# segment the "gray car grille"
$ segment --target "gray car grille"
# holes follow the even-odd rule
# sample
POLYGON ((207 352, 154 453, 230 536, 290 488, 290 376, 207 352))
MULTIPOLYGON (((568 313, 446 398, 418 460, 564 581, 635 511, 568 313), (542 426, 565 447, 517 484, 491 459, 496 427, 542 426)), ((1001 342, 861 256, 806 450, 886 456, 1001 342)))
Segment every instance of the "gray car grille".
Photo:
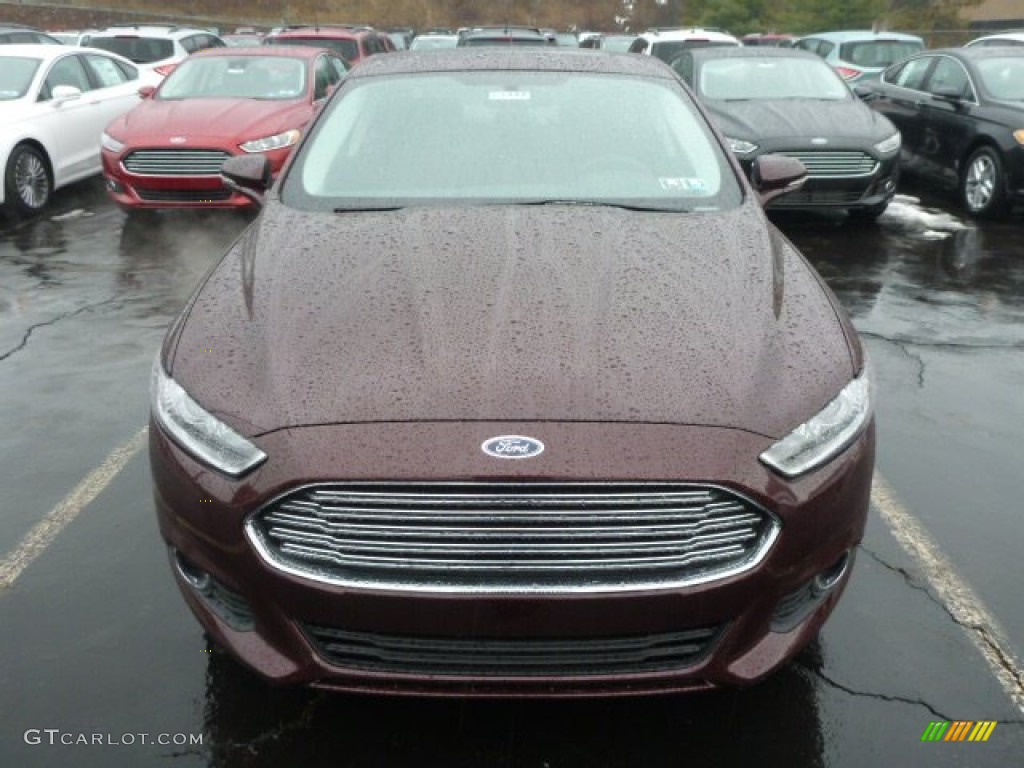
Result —
POLYGON ((132 174, 159 176, 203 176, 218 175, 225 160, 231 156, 228 152, 217 150, 187 149, 176 149, 172 150, 137 150, 125 157, 123 163, 125 169, 132 174))
POLYGON ((697 584, 750 569, 763 557, 779 529, 774 517, 749 501, 721 488, 670 484, 618 484, 416 483, 323 485, 301 488, 275 501, 251 517, 246 526, 251 541, 263 558, 280 570, 331 584, 397 589, 468 592, 616 591, 697 584))
POLYGON ((875 173, 879 165, 877 160, 864 152, 854 151, 781 151, 775 153, 799 159, 807 169, 809 178, 842 178, 870 176, 875 173))
POLYGON ((669 633, 621 637, 544 639, 441 638, 378 634, 305 624, 304 629, 321 656, 331 664, 349 668, 412 674, 436 674, 454 676, 498 676, 517 677, 547 675, 561 676, 641 673, 690 667, 705 658, 720 634, 720 628, 702 628, 669 633))

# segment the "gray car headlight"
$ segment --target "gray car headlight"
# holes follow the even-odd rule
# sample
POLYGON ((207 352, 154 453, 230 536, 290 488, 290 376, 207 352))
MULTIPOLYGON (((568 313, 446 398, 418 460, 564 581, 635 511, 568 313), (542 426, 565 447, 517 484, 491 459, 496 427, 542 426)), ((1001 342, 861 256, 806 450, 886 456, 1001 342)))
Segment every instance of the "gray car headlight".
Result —
POLYGON ((159 423, 179 446, 199 460, 232 477, 239 477, 266 460, 267 455, 236 432, 204 410, 186 391, 165 373, 158 357, 154 364, 151 382, 151 402, 153 413, 159 423))
POLYGON ((869 422, 873 409, 873 386, 870 366, 865 359, 865 365, 860 375, 844 387, 837 396, 816 415, 799 426, 760 455, 760 460, 786 477, 795 477, 822 466, 841 452, 859 435, 869 422))

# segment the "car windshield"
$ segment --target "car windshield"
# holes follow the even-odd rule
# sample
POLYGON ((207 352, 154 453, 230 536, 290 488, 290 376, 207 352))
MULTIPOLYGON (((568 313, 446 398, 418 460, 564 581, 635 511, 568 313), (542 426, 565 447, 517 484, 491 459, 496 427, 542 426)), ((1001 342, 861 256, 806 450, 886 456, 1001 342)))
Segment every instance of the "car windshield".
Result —
POLYGON ((0 61, 0 102, 22 98, 26 93, 31 84, 33 78, 40 65, 40 60, 35 58, 3 56, 0 61))
POLYGON ((915 41, 883 40, 871 40, 845 43, 840 46, 839 59, 858 66, 875 68, 886 67, 923 50, 923 44, 915 41))
POLYGON ((692 39, 690 40, 682 40, 657 42, 652 45, 651 54, 666 62, 670 62, 675 58, 685 49, 730 46, 736 47, 734 44, 726 41, 714 41, 706 39, 692 39))
POLYGON ((677 81, 584 73, 513 72, 434 73, 348 81, 305 143, 281 190, 284 203, 309 210, 337 210, 451 204, 538 204, 617 205, 667 211, 709 210, 738 205, 742 193, 725 155, 677 81))
POLYGON ((171 39, 144 37, 132 35, 100 36, 91 36, 89 46, 119 54, 138 64, 145 64, 173 57, 174 53, 174 44, 171 39))
POLYGON ((851 98, 849 89, 829 65, 820 59, 788 58, 734 58, 708 59, 699 70, 698 90, 705 98, 723 100, 814 99, 843 101, 851 98))
POLYGON ((352 62, 359 59, 359 48, 358 41, 353 39, 337 39, 310 37, 292 37, 282 38, 278 37, 269 39, 268 44, 279 45, 296 45, 326 48, 334 51, 347 61, 352 62))
POLYGON ((534 46, 534 45, 543 46, 551 44, 546 38, 520 37, 499 34, 494 36, 465 37, 458 44, 459 47, 488 46, 497 45, 534 46))
POLYGON ((984 58, 977 60, 976 67, 985 89, 996 99, 1012 101, 1024 101, 1024 56, 1009 56, 996 58, 984 58))
POLYGON ((600 46, 603 50, 611 52, 627 52, 636 38, 632 36, 605 36, 602 41, 600 46))
POLYGON ((246 98, 276 100, 297 99, 306 92, 305 64, 301 59, 275 56, 227 56, 205 57, 201 56, 188 58, 169 75, 157 93, 159 100, 175 100, 189 98, 246 98))

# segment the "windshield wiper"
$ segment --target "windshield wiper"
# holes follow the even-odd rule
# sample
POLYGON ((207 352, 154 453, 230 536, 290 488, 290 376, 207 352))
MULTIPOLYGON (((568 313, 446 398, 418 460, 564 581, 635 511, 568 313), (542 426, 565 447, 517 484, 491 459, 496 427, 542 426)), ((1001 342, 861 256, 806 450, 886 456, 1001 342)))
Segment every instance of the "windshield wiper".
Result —
POLYGON ((405 206, 356 206, 352 207, 342 207, 336 208, 332 211, 337 214, 350 213, 379 212, 384 212, 402 210, 405 206))
POLYGON ((617 202, 573 199, 554 199, 549 199, 518 201, 514 205, 531 206, 571 206, 594 207, 608 207, 640 212, 651 212, 670 213, 689 212, 689 208, 629 204, 617 202))

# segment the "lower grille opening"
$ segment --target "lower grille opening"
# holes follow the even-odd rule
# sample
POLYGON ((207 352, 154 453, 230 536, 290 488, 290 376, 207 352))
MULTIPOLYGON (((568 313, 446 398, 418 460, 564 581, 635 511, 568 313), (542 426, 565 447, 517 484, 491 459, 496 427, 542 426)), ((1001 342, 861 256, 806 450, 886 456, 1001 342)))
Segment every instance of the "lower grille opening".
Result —
POLYGON ((140 199, 149 202, 184 202, 197 203, 220 202, 229 200, 232 194, 230 189, 222 188, 201 190, 183 189, 166 189, 136 188, 135 190, 140 199))
POLYGON ((333 665, 349 668, 400 673, 463 676, 503 676, 507 677, 611 675, 683 669, 693 666, 707 657, 721 633, 722 627, 702 628, 670 633, 606 638, 540 639, 496 638, 445 638, 382 634, 340 629, 305 623, 303 629, 320 656, 333 665))

